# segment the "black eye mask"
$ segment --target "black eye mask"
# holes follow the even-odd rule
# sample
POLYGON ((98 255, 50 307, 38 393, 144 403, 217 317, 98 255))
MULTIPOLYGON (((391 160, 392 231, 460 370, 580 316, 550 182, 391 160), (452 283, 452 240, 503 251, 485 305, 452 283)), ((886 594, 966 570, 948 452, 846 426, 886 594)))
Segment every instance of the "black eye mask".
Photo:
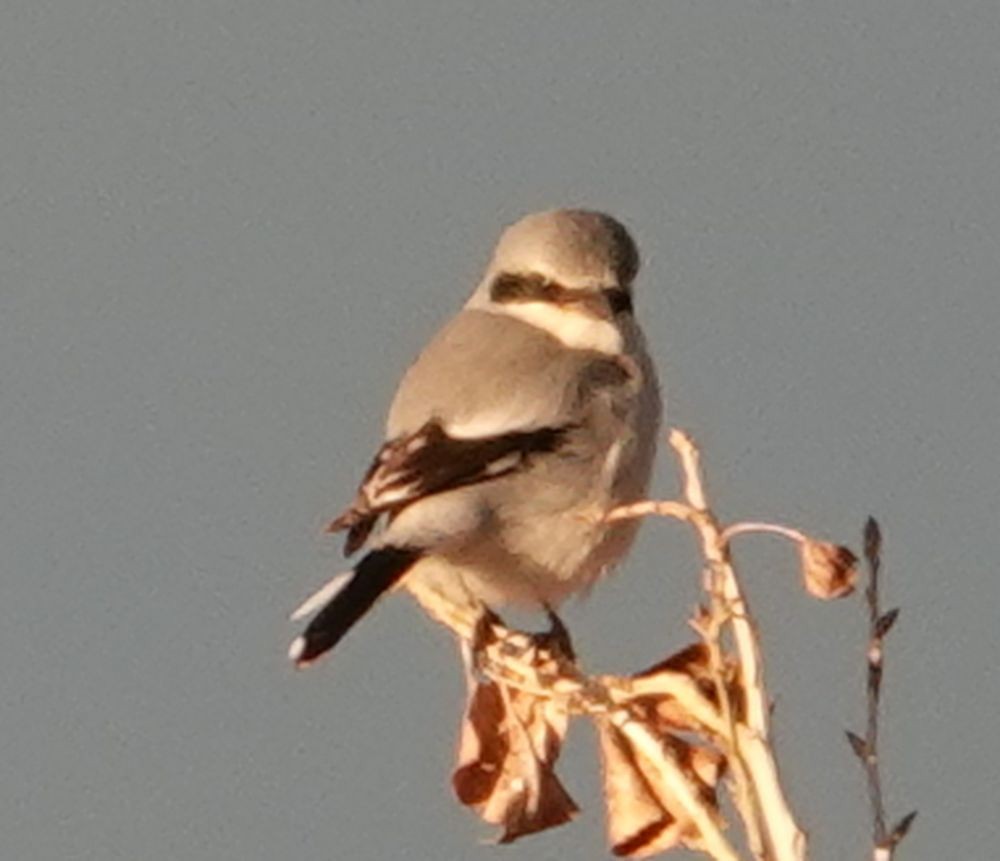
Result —
POLYGON ((598 318, 605 318, 633 312, 631 294, 625 289, 617 287, 606 288, 595 292, 569 289, 538 274, 516 274, 504 273, 497 276, 491 285, 490 294, 492 300, 500 304, 534 302, 545 302, 560 307, 576 306, 598 318))

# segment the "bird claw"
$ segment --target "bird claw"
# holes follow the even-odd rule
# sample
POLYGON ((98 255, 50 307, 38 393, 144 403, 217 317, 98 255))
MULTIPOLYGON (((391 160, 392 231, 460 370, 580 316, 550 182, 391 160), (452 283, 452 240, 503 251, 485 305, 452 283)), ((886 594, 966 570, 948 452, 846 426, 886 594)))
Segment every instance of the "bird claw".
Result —
POLYGON ((561 619, 551 607, 546 607, 546 612, 551 626, 548 631, 537 636, 545 647, 572 662, 577 658, 575 653, 570 632, 561 619))
POLYGON ((473 663, 478 666, 480 657, 487 648, 508 632, 500 616, 487 607, 483 607, 482 612, 476 621, 469 644, 472 655, 473 663))

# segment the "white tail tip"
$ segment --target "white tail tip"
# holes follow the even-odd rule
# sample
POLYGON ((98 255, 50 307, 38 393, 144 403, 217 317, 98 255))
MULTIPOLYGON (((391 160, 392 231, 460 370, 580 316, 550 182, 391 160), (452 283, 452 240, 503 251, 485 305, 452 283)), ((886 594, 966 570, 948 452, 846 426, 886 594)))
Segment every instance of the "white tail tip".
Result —
POLYGON ((299 636, 291 643, 288 653, 288 658, 294 663, 298 663, 306 647, 305 637, 299 636))

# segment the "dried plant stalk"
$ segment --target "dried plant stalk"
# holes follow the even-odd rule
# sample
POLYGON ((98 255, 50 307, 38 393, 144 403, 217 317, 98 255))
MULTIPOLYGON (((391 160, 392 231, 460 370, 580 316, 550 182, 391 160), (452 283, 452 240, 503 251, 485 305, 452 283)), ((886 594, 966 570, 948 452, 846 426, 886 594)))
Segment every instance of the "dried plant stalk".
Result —
POLYGON ((612 515, 615 519, 649 513, 680 518, 692 524, 698 532, 710 575, 710 597, 714 597, 709 624, 700 626, 707 631, 718 631, 727 624, 731 627, 739 660, 742 696, 740 705, 741 725, 730 722, 729 748, 735 762, 736 798, 754 856, 784 861, 804 861, 806 854, 806 837, 795 821, 780 782, 776 760, 769 743, 769 709, 763 674, 763 662, 758 637, 730 557, 729 539, 709 508, 700 463, 700 455, 691 438, 684 432, 674 429, 669 440, 678 455, 683 475, 686 506, 671 502, 651 511, 647 503, 620 508, 612 515), (759 834, 766 834, 766 849, 759 834))
MULTIPOLYGON (((426 582, 408 586, 425 609, 466 641, 476 642, 477 669, 500 685, 560 704, 567 714, 588 715, 600 724, 612 724, 649 766, 650 782, 659 803, 669 808, 670 817, 686 824, 677 842, 696 847, 718 861, 739 861, 739 855, 723 833, 715 799, 705 797, 676 755, 636 703, 641 699, 669 697, 700 726, 707 724, 719 732, 724 730, 715 708, 683 672, 634 680, 610 676, 584 677, 572 659, 540 647, 535 643, 521 644, 522 635, 506 631, 498 622, 486 621, 490 636, 483 637, 484 618, 465 607, 456 607, 426 582)), ((499 821, 492 814, 500 807, 481 797, 475 800, 475 809, 491 811, 490 821, 504 826, 502 838, 508 840, 530 831, 514 832, 516 821, 499 821)), ((545 810, 552 800, 542 797, 535 805, 545 810)), ((478 713, 465 722, 465 728, 483 718, 478 713)))
POLYGON ((569 717, 581 714, 595 721, 601 745, 612 847, 616 854, 644 857, 683 844, 719 861, 739 861, 739 855, 725 834, 715 787, 726 770, 750 850, 757 861, 806 861, 807 842, 789 807, 770 740, 770 711, 759 638, 731 558, 730 543, 735 536, 751 532, 773 532, 798 543, 806 589, 822 598, 841 597, 854 587, 856 557, 845 548, 815 540, 795 530, 771 524, 745 523, 722 527, 709 507, 697 449, 689 436, 675 429, 669 437, 683 475, 683 500, 637 502, 606 513, 609 520, 661 515, 691 524, 698 533, 705 562, 707 602, 692 622, 703 641, 632 677, 585 675, 557 636, 513 633, 481 606, 453 604, 429 582, 404 582, 425 609, 471 647, 470 695, 455 786, 463 802, 503 829, 503 841, 569 820, 576 808, 553 772, 569 717))

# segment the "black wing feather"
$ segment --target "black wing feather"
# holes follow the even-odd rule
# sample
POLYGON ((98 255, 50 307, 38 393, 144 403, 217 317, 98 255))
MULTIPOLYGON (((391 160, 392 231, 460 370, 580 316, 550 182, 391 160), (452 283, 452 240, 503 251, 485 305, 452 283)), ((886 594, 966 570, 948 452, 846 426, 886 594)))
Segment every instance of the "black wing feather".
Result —
POLYGON ((380 449, 359 488, 356 498, 348 508, 329 525, 330 532, 348 529, 344 552, 349 556, 364 543, 381 514, 398 512, 413 502, 430 495, 502 477, 524 466, 533 454, 556 451, 571 426, 510 432, 492 437, 465 439, 449 437, 438 421, 430 421, 413 434, 389 441, 380 449))

